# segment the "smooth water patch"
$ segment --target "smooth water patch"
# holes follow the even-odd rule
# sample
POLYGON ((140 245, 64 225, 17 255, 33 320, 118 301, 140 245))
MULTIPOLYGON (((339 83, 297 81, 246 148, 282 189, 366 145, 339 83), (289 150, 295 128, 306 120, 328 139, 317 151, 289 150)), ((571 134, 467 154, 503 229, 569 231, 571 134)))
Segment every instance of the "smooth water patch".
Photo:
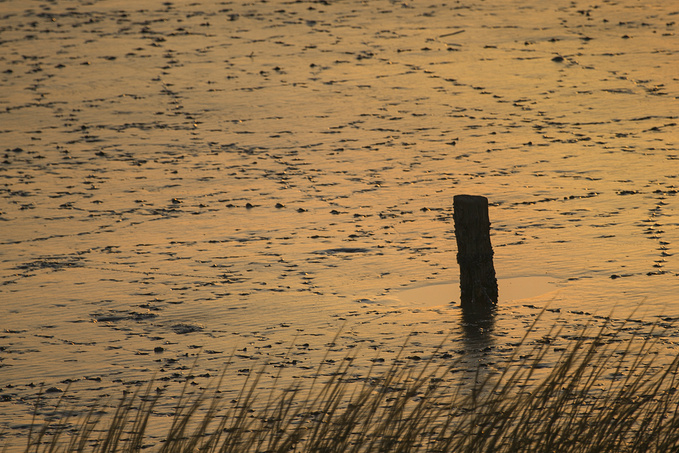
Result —
MULTIPOLYGON (((537 276, 527 277, 507 278, 498 280, 499 302, 506 302, 537 297, 558 290, 557 279, 551 277, 537 276)), ((454 281, 445 283, 407 289, 394 294, 398 300, 412 306, 436 306, 451 303, 459 303, 460 297, 459 282, 454 281)))

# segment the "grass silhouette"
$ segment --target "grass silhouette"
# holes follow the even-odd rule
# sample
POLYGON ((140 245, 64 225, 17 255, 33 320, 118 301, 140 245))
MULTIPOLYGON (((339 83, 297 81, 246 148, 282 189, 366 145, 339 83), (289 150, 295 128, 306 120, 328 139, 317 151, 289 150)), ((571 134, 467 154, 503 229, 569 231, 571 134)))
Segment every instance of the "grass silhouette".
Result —
MULTIPOLYGON (((661 366, 654 365, 659 325, 642 335, 630 335, 627 324, 617 327, 606 324, 598 328, 586 327, 556 356, 548 341, 528 346, 528 332, 497 372, 481 373, 464 383, 459 382, 460 361, 442 357, 440 348, 426 361, 403 359, 405 345, 386 371, 378 372, 374 368, 358 379, 352 369, 356 352, 330 368, 324 359, 311 380, 299 379, 283 388, 261 390, 260 379, 264 370, 251 372, 237 397, 227 401, 218 390, 230 370, 226 368, 219 379, 196 396, 187 396, 188 378, 168 430, 160 440, 151 443, 148 430, 149 420, 162 395, 153 393, 153 383, 121 398, 115 412, 107 417, 93 409, 76 420, 62 419, 27 435, 25 452, 91 451, 96 452, 342 452, 656 452, 678 451, 679 431, 677 383, 678 358, 661 366)), ((548 337, 558 336, 559 328, 554 326, 548 337)))

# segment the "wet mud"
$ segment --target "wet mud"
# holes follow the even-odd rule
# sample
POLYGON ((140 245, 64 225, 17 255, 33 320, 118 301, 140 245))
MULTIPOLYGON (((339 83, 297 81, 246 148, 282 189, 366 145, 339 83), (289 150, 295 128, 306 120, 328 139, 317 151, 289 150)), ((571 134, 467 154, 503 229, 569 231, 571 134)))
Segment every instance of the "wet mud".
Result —
MULTIPOLYGON (((545 306, 544 330, 535 332, 537 343, 553 322, 565 325, 553 348, 561 348, 584 326, 632 316, 643 329, 679 318, 677 244, 679 240, 679 173, 677 8, 669 2, 599 2, 586 7, 572 2, 393 2, 136 2, 105 1, 27 2, 9 0, 0 7, 0 425, 10 437, 25 434, 41 385, 48 403, 66 393, 76 406, 117 397, 123 389, 157 379, 160 389, 174 395, 188 378, 199 388, 232 362, 234 389, 264 361, 271 376, 282 369, 285 380, 313 372, 329 348, 340 357, 357 348, 368 351, 364 366, 388 365, 410 333, 408 356, 426 358, 446 338, 439 360, 466 354, 470 368, 481 353, 497 366, 545 306), (524 285, 502 301, 490 332, 469 331, 453 296, 429 298, 432 285, 455 287, 458 274, 452 215, 452 197, 463 192, 489 197, 496 271, 501 279, 519 279, 524 285)), ((666 331, 659 357, 675 355, 675 338, 666 331)))

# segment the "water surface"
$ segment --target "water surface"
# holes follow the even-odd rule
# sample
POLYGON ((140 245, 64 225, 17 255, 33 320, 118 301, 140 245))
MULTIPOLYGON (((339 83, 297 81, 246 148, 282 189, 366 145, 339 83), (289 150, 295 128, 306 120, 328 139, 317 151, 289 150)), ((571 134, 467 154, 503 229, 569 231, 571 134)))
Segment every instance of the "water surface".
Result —
POLYGON ((489 197, 496 272, 505 283, 538 276, 540 280, 503 300, 487 347, 496 352, 521 334, 545 304, 573 330, 602 316, 624 319, 633 310, 640 323, 679 317, 677 245, 679 241, 676 18, 679 10, 669 1, 603 3, 588 7, 570 2, 392 2, 167 2, 74 1, 48 3, 3 1, 0 19, 0 196, 0 328, 1 425, 18 435, 26 430, 39 384, 62 391, 70 383, 75 402, 117 396, 122 388, 158 377, 169 392, 184 381, 199 349, 200 383, 217 373, 236 349, 234 370, 248 370, 263 357, 300 374, 316 366, 337 330, 343 328, 338 354, 359 346, 388 359, 409 333, 418 332, 414 349, 427 353, 452 331, 447 348, 458 351, 465 335, 454 293, 458 269, 452 217, 452 196, 468 192, 489 197), (433 305, 420 291, 438 290, 433 305), (287 352, 292 342, 300 345, 292 359, 287 352))

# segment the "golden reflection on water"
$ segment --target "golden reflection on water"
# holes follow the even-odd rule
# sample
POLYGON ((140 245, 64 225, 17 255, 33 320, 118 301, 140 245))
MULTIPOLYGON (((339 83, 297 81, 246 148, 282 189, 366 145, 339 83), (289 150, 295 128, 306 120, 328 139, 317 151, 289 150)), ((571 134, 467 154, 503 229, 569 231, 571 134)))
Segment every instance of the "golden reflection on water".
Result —
POLYGON ((79 381, 87 395, 116 391, 124 383, 183 372, 199 346, 211 351, 201 366, 217 370, 236 347, 241 370, 262 357, 284 361, 282 349, 296 336, 309 348, 297 351, 296 361, 310 367, 342 323, 352 325, 342 347, 355 344, 389 352, 412 330, 421 330, 422 351, 460 322, 455 303, 457 270, 451 199, 461 192, 488 196, 496 267, 501 284, 501 307, 488 347, 501 348, 495 339, 518 334, 541 306, 570 314, 569 324, 612 313, 621 319, 634 309, 644 321, 677 317, 679 214, 677 210, 676 27, 670 2, 602 4, 586 13, 576 4, 489 2, 443 6, 434 2, 333 2, 329 4, 146 4, 133 8, 120 2, 69 3, 27 7, 22 1, 7 1, 0 22, 0 134, 2 138, 0 222, 1 369, 15 401, 32 392, 31 382, 79 381))

